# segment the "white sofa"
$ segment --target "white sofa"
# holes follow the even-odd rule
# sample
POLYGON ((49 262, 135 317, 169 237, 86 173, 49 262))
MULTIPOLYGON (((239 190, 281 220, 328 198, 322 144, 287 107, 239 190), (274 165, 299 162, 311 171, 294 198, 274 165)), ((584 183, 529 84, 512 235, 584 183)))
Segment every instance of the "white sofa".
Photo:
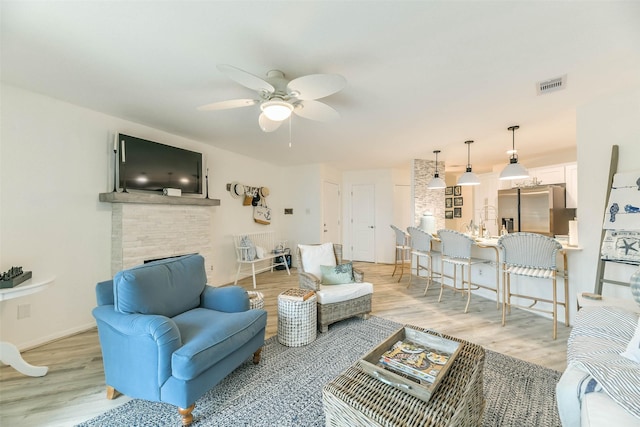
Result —
POLYGON ((556 387, 556 395, 559 413, 563 427, 636 427, 640 426, 640 363, 621 356, 640 327, 638 323, 638 314, 617 307, 586 307, 578 312, 568 341, 567 356, 567 368, 556 387))

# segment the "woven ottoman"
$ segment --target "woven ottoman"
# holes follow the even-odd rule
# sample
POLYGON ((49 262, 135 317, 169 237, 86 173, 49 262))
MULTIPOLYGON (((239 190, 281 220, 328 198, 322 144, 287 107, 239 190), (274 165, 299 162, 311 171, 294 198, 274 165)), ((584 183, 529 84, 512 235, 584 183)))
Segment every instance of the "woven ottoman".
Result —
POLYGON ((307 345, 316 339, 317 331, 317 299, 315 292, 306 290, 296 289, 291 289, 282 293, 278 297, 278 341, 282 344, 291 347, 295 347, 307 345))
MULTIPOLYGON (((481 424, 484 407, 483 384, 483 372, 485 353, 483 347, 446 335, 441 335, 445 338, 461 342, 463 346, 455 360, 428 402, 419 399, 406 393, 398 388, 384 383, 368 374, 356 363, 324 386, 322 393, 327 426, 374 427, 416 426, 461 427, 477 427, 481 424)), ((409 327, 425 332, 432 333, 420 327, 409 327)))
POLYGON ((248 291, 248 293, 250 300, 250 309, 264 309, 264 295, 260 292, 252 291, 248 291))

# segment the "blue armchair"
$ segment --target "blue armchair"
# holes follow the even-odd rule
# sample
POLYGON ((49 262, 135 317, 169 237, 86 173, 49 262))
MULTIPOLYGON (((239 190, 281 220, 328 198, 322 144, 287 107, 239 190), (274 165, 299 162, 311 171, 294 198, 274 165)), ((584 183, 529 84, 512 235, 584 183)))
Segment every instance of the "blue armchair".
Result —
POLYGON ((259 363, 261 350, 264 343, 267 312, 260 309, 249 310, 249 297, 243 288, 236 286, 217 288, 207 286, 203 257, 199 255, 189 255, 150 263, 117 273, 112 281, 98 283, 96 289, 98 306, 92 311, 97 323, 103 358, 108 399, 113 399, 120 393, 132 397, 177 405, 184 426, 191 424, 196 400, 218 383, 253 354, 253 363, 259 363))

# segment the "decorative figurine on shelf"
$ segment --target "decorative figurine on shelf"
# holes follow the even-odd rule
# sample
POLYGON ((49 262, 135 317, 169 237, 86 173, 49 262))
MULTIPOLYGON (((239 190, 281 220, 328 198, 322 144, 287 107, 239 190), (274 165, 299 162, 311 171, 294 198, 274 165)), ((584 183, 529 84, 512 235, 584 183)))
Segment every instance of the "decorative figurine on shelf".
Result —
POLYGON ((15 286, 32 277, 32 272, 30 271, 24 272, 22 267, 11 267, 10 269, 0 275, 0 288, 11 288, 15 286))
POLYGON ((114 159, 114 182, 113 193, 117 192, 118 185, 117 184, 117 166, 118 158, 117 154, 118 142, 118 135, 117 132, 114 136, 114 143, 113 147, 114 159))
POLYGON ((206 168, 205 180, 206 192, 206 198, 209 199, 208 186, 208 176, 209 170, 210 169, 206 168))

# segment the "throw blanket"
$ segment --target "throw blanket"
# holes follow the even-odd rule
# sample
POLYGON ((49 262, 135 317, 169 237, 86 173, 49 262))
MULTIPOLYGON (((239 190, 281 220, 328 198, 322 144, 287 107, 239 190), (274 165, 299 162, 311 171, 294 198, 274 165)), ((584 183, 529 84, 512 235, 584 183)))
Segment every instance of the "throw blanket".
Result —
POLYGON ((567 360, 569 365, 574 365, 590 374, 602 388, 604 392, 627 411, 636 417, 640 418, 640 365, 620 355, 625 350, 635 331, 638 321, 638 315, 615 307, 585 307, 577 313, 575 324, 569 338, 567 360))

